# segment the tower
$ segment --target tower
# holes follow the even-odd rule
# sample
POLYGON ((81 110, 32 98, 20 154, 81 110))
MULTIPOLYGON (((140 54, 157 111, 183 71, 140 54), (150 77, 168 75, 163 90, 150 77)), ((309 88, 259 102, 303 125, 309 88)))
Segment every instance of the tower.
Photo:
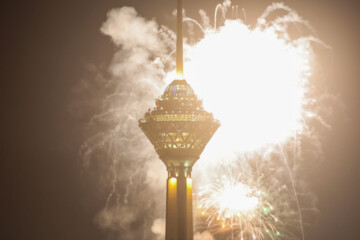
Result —
POLYGON ((182 27, 182 0, 177 0, 177 39, 176 62, 176 70, 178 78, 168 85, 164 92, 159 98, 155 100, 156 106, 152 111, 148 111, 143 118, 139 120, 139 126, 143 131, 153 145, 160 158, 166 166, 168 172, 166 206, 166 240, 193 240, 193 222, 192 199, 192 186, 191 171, 193 166, 200 156, 206 145, 220 125, 219 121, 215 120, 212 114, 205 111, 202 105, 202 101, 198 99, 193 90, 183 77, 183 50, 182 27))

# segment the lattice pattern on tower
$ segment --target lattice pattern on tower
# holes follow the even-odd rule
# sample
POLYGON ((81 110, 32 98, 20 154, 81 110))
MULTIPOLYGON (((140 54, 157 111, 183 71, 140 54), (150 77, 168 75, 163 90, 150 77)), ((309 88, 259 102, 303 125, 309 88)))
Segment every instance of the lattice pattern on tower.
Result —
POLYGON ((150 110, 145 114, 144 118, 139 121, 139 125, 154 146, 161 159, 165 160, 169 158, 173 159, 184 158, 198 159, 204 148, 215 132, 220 125, 218 121, 214 119, 212 114, 205 111, 202 105, 202 101, 198 99, 191 87, 185 80, 175 80, 168 86, 160 98, 156 99, 156 106, 151 112, 150 110))

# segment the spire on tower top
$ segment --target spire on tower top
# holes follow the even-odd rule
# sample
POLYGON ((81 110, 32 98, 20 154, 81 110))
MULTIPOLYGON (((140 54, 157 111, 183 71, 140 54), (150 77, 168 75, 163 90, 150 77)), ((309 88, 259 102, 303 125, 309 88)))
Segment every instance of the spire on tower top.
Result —
POLYGON ((183 26, 182 6, 182 0, 177 0, 177 36, 176 55, 176 72, 179 79, 183 79, 183 30, 182 26, 183 26))

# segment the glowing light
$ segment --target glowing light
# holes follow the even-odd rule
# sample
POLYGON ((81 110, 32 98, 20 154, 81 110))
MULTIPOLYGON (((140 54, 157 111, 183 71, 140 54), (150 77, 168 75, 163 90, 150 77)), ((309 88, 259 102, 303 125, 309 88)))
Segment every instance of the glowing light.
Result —
POLYGON ((179 80, 183 80, 184 78, 183 72, 181 71, 182 72, 177 72, 176 74, 176 78, 175 79, 179 80))
POLYGON ((187 178, 186 180, 187 184, 188 187, 192 187, 192 179, 191 178, 187 178))
POLYGON ((274 219, 276 219, 271 212, 272 208, 270 204, 265 201, 263 197, 263 193, 257 189, 244 184, 228 176, 224 176, 215 184, 210 184, 201 188, 200 195, 200 207, 202 211, 202 216, 207 216, 208 223, 210 228, 216 231, 221 231, 229 227, 232 229, 239 229, 242 235, 248 235, 255 239, 264 239, 263 230, 270 236, 274 235, 278 233, 273 223, 274 219))
MULTIPOLYGON (((304 107, 307 102, 306 96, 308 89, 308 79, 311 74, 311 60, 312 54, 309 41, 290 41, 286 33, 279 34, 279 26, 257 27, 251 28, 239 20, 226 20, 225 25, 216 30, 210 29, 205 30, 205 37, 195 45, 188 48, 187 52, 186 70, 185 77, 203 100, 205 109, 214 113, 215 117, 221 121, 222 126, 211 142, 224 152, 238 152, 252 150, 256 150, 269 144, 279 144, 303 130, 303 118, 309 116, 304 107)), ((173 72, 169 78, 173 78, 173 72)))
POLYGON ((221 181, 214 185, 210 185, 203 187, 200 193, 201 198, 200 205, 203 206, 207 210, 211 208, 216 211, 217 217, 219 219, 233 218, 235 216, 240 216, 246 214, 251 215, 251 211, 257 208, 259 204, 259 192, 239 182, 235 182, 228 179, 224 176, 221 181))
POLYGON ((215 192, 215 197, 218 201, 218 205, 221 210, 225 212, 224 215, 229 218, 233 212, 245 213, 252 210, 259 204, 259 200, 256 196, 252 196, 252 190, 248 187, 240 183, 235 184, 237 185, 228 184, 221 188, 219 192, 215 192))
POLYGON ((171 185, 175 185, 177 183, 177 179, 173 177, 169 179, 170 186, 171 185))

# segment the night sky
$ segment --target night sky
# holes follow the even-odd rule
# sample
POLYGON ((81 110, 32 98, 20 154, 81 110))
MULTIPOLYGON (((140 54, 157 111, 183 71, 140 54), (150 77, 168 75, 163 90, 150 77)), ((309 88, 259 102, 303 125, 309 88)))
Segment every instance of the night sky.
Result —
MULTIPOLYGON (((83 178, 79 150, 84 138, 85 125, 89 120, 89 113, 73 113, 72 104, 79 98, 74 91, 80 80, 89 75, 88 65, 107 66, 111 60, 115 46, 99 30, 109 10, 117 7, 134 6, 139 14, 148 19, 153 19, 174 29, 176 20, 172 15, 176 1, 155 0, 101 1, 88 0, 68 1, 13 1, 1 4, 1 72, 3 76, 1 80, 1 122, 1 133, 0 170, 1 194, 0 235, 2 239, 26 239, 43 240, 85 239, 90 240, 107 239, 108 233, 94 224, 94 217, 103 206, 105 197, 91 188, 93 183, 87 178, 83 178)), ((333 128, 322 138, 324 157, 309 181, 310 188, 318 197, 319 220, 310 229, 306 239, 313 240, 353 240, 360 239, 360 109, 360 13, 360 2, 356 0, 290 0, 284 2, 294 9, 316 29, 318 37, 332 47, 328 78, 324 87, 337 98, 342 110, 337 111, 330 124, 333 128)), ((272 1, 264 0, 232 1, 246 10, 249 23, 254 25, 257 18, 272 1)), ((218 1, 212 0, 185 1, 184 6, 188 15, 197 18, 200 7, 211 14, 218 1)))

